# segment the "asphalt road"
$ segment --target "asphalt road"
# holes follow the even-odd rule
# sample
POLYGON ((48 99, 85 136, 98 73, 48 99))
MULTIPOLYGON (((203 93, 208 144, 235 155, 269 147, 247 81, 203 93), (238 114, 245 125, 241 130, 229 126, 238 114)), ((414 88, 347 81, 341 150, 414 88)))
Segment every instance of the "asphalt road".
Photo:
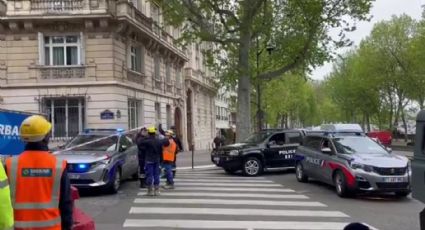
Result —
MULTIPOLYGON (((238 175, 234 176, 228 175, 218 168, 201 167, 194 170, 186 169, 178 171, 175 191, 163 191, 160 198, 150 198, 142 195, 145 191, 139 189, 137 181, 127 181, 117 195, 105 195, 98 191, 84 191, 83 196, 76 205, 95 219, 97 229, 104 230, 137 229, 301 229, 341 229, 346 223, 355 221, 362 222, 381 230, 414 230, 419 229, 418 215, 425 205, 411 198, 397 199, 390 195, 380 196, 367 196, 363 195, 348 199, 339 198, 332 187, 316 182, 312 182, 305 184, 297 182, 292 171, 285 171, 266 174, 258 178, 249 178, 238 175), (174 228, 178 225, 183 228, 174 228)), ((208 152, 195 154, 195 166, 210 164, 208 152)), ((180 154, 178 163, 179 167, 191 166, 191 154, 180 154)))

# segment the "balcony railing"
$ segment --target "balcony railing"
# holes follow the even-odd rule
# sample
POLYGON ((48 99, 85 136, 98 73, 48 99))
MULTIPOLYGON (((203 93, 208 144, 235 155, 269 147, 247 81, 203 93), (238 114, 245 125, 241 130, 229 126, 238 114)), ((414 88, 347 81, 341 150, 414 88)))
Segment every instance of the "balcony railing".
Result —
POLYGON ((40 11, 53 12, 60 13, 68 11, 72 11, 81 10, 84 8, 84 0, 32 0, 31 3, 31 10, 40 11))
POLYGON ((152 85, 153 89, 155 89, 162 90, 163 88, 163 83, 160 77, 158 76, 153 75, 152 78, 152 85))
POLYGON ((133 82, 140 84, 145 84, 145 78, 144 74, 136 72, 129 70, 127 72, 127 80, 133 82))
POLYGON ((83 78, 85 77, 85 73, 86 67, 84 66, 69 66, 71 67, 65 66, 46 66, 40 68, 40 78, 43 79, 68 79, 83 78))

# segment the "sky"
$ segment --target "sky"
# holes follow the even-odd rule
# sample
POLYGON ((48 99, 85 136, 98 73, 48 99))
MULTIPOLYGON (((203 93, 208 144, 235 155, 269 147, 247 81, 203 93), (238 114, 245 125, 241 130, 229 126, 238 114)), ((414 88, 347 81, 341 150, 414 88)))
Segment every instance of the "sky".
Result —
MULTIPOLYGON (((357 30, 351 33, 347 33, 347 37, 351 39, 354 43, 354 45, 359 45, 361 40, 369 35, 375 23, 383 20, 387 20, 391 19, 392 15, 397 15, 406 14, 416 19, 420 19, 422 14, 422 10, 421 6, 425 4, 425 0, 376 0, 369 14, 373 16, 371 22, 357 22, 357 30)), ((328 62, 322 66, 317 68, 312 72, 311 77, 312 79, 319 80, 323 79, 326 76, 332 71, 332 63, 328 62)), ((337 51, 341 54, 344 53, 344 48, 337 51)))

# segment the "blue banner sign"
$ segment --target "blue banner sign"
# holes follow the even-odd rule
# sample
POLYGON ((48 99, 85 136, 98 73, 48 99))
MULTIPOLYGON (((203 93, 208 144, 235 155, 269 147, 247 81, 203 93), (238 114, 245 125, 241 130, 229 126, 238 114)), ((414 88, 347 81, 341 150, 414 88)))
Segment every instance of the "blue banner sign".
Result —
POLYGON ((32 114, 28 114, 17 112, 4 110, 0 110, 0 155, 17 155, 23 152, 24 148, 24 144, 21 140, 19 136, 19 128, 24 119, 32 114))

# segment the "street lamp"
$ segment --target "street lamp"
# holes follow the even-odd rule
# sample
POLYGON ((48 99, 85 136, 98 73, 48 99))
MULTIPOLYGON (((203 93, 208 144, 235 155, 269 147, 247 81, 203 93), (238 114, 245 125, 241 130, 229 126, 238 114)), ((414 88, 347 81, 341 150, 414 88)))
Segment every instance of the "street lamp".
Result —
MULTIPOLYGON (((261 79, 259 79, 260 72, 259 67, 259 59, 261 54, 263 50, 259 50, 259 40, 257 36, 256 43, 256 47, 257 53, 256 57, 257 75, 257 128, 259 132, 263 129, 264 111, 262 110, 261 97, 261 79)), ((275 51, 276 46, 273 40, 270 39, 267 43, 266 48, 266 49, 270 56, 274 49, 275 51)))

